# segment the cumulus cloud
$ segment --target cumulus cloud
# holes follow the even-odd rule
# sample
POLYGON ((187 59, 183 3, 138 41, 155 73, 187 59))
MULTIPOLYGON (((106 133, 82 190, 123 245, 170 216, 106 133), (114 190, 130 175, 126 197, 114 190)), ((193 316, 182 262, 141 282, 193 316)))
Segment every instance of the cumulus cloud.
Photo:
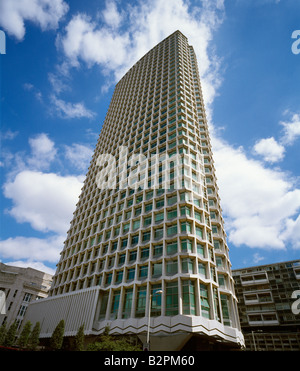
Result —
POLYGON ((236 149, 220 139, 213 138, 213 149, 219 188, 229 241, 237 246, 246 245, 250 247, 255 247, 269 249, 285 249, 288 243, 292 243, 296 247, 295 240, 292 233, 299 222, 298 218, 300 207, 300 190, 295 185, 292 178, 279 170, 265 168, 261 162, 247 158, 243 148, 236 149))
POLYGON ((93 153, 93 149, 88 146, 80 144, 75 143, 71 146, 65 146, 65 155, 66 159, 68 159, 74 167, 80 170, 86 171, 92 158, 93 153))
POLYGON ((84 13, 79 13, 73 16, 63 32, 57 37, 57 44, 67 58, 70 66, 77 67, 83 62, 89 66, 98 65, 106 72, 114 74, 114 82, 118 81, 137 60, 164 38, 179 29, 188 37, 190 43, 194 46, 198 59, 204 94, 207 103, 211 103, 220 84, 220 76, 218 72, 220 62, 210 47, 214 32, 220 24, 224 15, 224 6, 222 0, 203 2, 194 9, 187 1, 181 0, 172 1, 156 0, 139 2, 135 5, 127 4, 123 12, 119 12, 114 1, 107 2, 106 8, 103 13, 104 22, 100 24, 84 13), (119 29, 119 25, 125 19, 128 26, 125 30, 119 29))
POLYGON ((63 100, 58 98, 54 95, 51 95, 51 100, 54 105, 56 111, 60 114, 62 118, 68 119, 73 118, 93 118, 95 115, 95 113, 85 107, 84 103, 80 102, 78 103, 74 103, 66 102, 63 100))
POLYGON ((4 0, 0 2, 0 25, 11 35, 15 37, 19 40, 23 39, 26 31, 24 22, 29 21, 37 25, 44 31, 50 29, 57 29, 60 19, 68 12, 69 6, 62 0, 12 0, 4 0))
POLYGON ((265 161, 273 163, 282 160, 284 157, 285 150, 284 146, 280 144, 272 137, 266 139, 262 139, 256 142, 254 149, 255 153, 262 156, 263 157, 265 161))
POLYGON ((294 113, 296 114, 292 114, 292 118, 288 121, 283 121, 279 123, 283 126, 284 133, 283 138, 283 143, 287 145, 292 145, 300 136, 300 114, 294 113))
POLYGON ((44 173, 26 170, 17 174, 14 180, 6 183, 3 188, 5 197, 11 199, 13 203, 13 207, 7 212, 12 216, 20 223, 28 222, 33 229, 44 232, 54 232, 60 234, 65 234, 68 229, 69 225, 82 185, 82 179, 70 176, 63 177, 52 173, 44 173))

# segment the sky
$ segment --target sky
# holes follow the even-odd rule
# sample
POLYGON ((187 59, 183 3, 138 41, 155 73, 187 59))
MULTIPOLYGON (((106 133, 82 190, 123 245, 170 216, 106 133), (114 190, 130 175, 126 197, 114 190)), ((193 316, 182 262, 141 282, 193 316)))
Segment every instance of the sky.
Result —
POLYGON ((80 192, 116 83, 145 53, 176 30, 180 30, 188 39, 196 53, 210 130, 212 146, 232 269, 291 260, 300 259, 300 2, 295 0, 112 0, 0 0, 0 30, 4 31, 6 46, 5 54, 0 54, 0 103, 1 135, 0 172, 1 179, 0 198, 0 261, 6 264, 34 268, 54 274, 80 192))

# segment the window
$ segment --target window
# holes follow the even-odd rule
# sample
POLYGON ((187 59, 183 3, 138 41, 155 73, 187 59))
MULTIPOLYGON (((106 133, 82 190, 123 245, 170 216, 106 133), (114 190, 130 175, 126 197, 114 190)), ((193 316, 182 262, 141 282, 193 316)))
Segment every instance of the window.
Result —
POLYGON ((189 258, 183 258, 182 261, 182 272, 185 273, 193 274, 194 272, 194 267, 193 260, 189 258))
POLYGON ((125 234, 129 231, 130 225, 130 223, 127 223, 123 225, 123 233, 125 234))
POLYGON ((200 262, 198 262, 198 274, 205 278, 206 278, 206 265, 200 262))
POLYGON ((122 282, 123 278, 123 270, 119 271, 117 271, 116 274, 116 278, 115 283, 118 284, 122 282))
POLYGON ((201 315, 206 318, 210 318, 210 313, 209 315, 210 309, 210 308, 208 296, 208 290, 206 285, 202 284, 200 284, 200 293, 201 311, 201 315))
POLYGON ((151 225, 152 221, 152 217, 150 215, 149 217, 145 217, 144 220, 144 227, 146 227, 150 225, 151 225))
POLYGON ((145 242, 149 241, 151 236, 151 231, 145 231, 147 232, 143 232, 142 241, 145 242))
POLYGON ((106 317, 106 313, 108 301, 109 293, 107 292, 105 292, 102 297, 101 303, 99 316, 99 320, 104 319, 106 317))
POLYGON ((186 221, 187 222, 181 222, 181 232, 187 233, 191 233, 191 223, 186 221))
POLYGON ((167 243, 167 255, 171 255, 175 253, 177 253, 177 241, 175 241, 173 242, 167 243))
POLYGON ((113 297, 111 311, 110 319, 112 320, 117 318, 119 306, 120 296, 120 290, 118 290, 114 292, 113 297))
POLYGON ((160 290, 161 290, 161 284, 157 284, 159 285, 153 285, 151 289, 152 298, 151 305, 151 316, 153 317, 162 315, 161 314, 161 302, 162 294, 156 292, 160 290))
POLYGON ((193 252, 192 249, 192 241, 187 239, 181 241, 181 251, 184 252, 192 253, 193 252))
POLYGON ((130 268, 129 270, 128 268, 127 275, 127 282, 134 280, 135 276, 135 268, 130 268))
POLYGON ((145 266, 141 266, 139 270, 139 277, 140 279, 147 278, 148 274, 148 265, 143 265, 145 266))
POLYGON ((181 214, 181 216, 187 216, 185 215, 190 216, 191 214, 191 208, 187 206, 184 206, 180 208, 181 214))
POLYGON ((139 236, 137 235, 133 236, 131 238, 131 245, 133 246, 137 244, 139 239, 139 236))
POLYGON ((200 227, 196 226, 196 236, 200 238, 201 239, 203 239, 203 229, 200 227))
POLYGON ((133 222, 133 230, 135 230, 139 228, 140 226, 140 220, 136 220, 134 221, 133 222))
POLYGON ((167 236, 171 236, 177 234, 177 225, 170 225, 172 226, 168 226, 167 229, 167 236))
POLYGON ((172 219, 176 217, 177 217, 177 210, 176 209, 168 211, 167 216, 168 220, 172 219))
POLYGON ((137 293, 136 308, 135 317, 139 318, 145 316, 146 300, 147 289, 146 286, 140 286, 142 287, 138 287, 137 293))
POLYGON ((177 195, 175 195, 171 197, 168 197, 168 206, 170 206, 177 202, 177 195))
POLYGON ((183 280, 182 283, 182 288, 183 308, 183 314, 194 315, 196 314, 195 295, 195 291, 194 282, 190 280, 183 280))
POLYGON ((155 223, 159 223, 164 220, 164 212, 161 212, 155 215, 155 223))
POLYGON ((122 316, 123 319, 129 318, 131 314, 132 303, 133 299, 133 289, 131 288, 125 290, 124 301, 122 316))
POLYGON ((156 229, 155 232, 155 239, 159 239, 163 237, 163 228, 158 228, 160 229, 156 229))
POLYGON ((170 282, 166 283, 166 315, 169 316, 174 316, 178 314, 179 313, 178 300, 178 286, 177 282, 170 282))
POLYGON ((137 255, 137 251, 135 250, 133 251, 131 251, 129 255, 129 263, 131 263, 135 261, 136 261, 137 255))
POLYGON ((119 257, 118 264, 119 266, 124 264, 125 262, 126 254, 124 253, 122 254, 120 254, 119 257))
POLYGON ((156 201, 156 208, 159 208, 164 206, 164 199, 163 199, 156 201))
POLYGON ((172 276, 170 275, 174 275, 178 273, 178 265, 177 260, 168 260, 170 261, 166 261, 166 274, 172 276))
POLYGON ((158 277, 162 275, 162 264, 161 262, 159 263, 154 263, 152 269, 152 277, 158 277))
POLYGON ((153 248, 153 257, 155 258, 161 256, 163 252, 163 245, 154 245, 153 248))
POLYGON ((148 258, 149 256, 149 247, 144 247, 146 248, 141 249, 141 259, 143 260, 148 258))

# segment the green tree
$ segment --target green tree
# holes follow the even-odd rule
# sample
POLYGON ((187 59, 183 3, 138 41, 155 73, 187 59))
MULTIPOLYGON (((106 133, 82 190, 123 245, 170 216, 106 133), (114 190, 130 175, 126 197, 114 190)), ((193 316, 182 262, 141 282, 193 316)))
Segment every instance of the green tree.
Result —
POLYGON ((56 327, 51 337, 50 341, 50 345, 52 349, 56 350, 60 350, 62 346, 63 342, 64 334, 65 323, 64 320, 61 320, 56 327))
POLYGON ((5 341, 6 333, 7 335, 6 323, 4 323, 0 328, 0 345, 3 345, 5 341))
POLYGON ((36 350, 36 349, 39 344, 40 327, 40 323, 38 322, 37 321, 31 333, 28 341, 29 347, 32 350, 36 350))
POLYGON ((78 330, 78 331, 75 338, 75 351, 82 351, 84 348, 84 323, 78 330))
POLYGON ((9 328, 5 337, 4 345, 7 346, 13 346, 15 342, 16 333, 17 329, 17 324, 15 321, 9 328))
POLYGON ((18 340, 18 345, 23 348, 25 348, 27 345, 31 331, 31 327, 32 325, 30 321, 27 321, 23 328, 23 329, 18 340))
POLYGON ((109 328, 106 327, 103 334, 99 337, 99 341, 97 341, 94 343, 88 345, 87 350, 90 351, 141 351, 142 349, 141 345, 140 344, 136 345, 131 344, 128 338, 127 337, 115 336, 109 335, 109 328))

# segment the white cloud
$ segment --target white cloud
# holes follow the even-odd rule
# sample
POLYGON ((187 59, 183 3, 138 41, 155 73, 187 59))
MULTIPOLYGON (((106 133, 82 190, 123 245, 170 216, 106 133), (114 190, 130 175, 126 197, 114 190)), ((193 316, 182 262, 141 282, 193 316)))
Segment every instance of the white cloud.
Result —
POLYGON ((44 31, 50 29, 58 29, 58 24, 62 17, 67 13, 69 6, 62 0, 2 0, 0 3, 0 24, 9 34, 14 36, 19 40, 23 39, 26 31, 25 28, 25 22, 28 21, 32 22, 40 27, 44 31))
POLYGON ((271 249, 285 249, 288 243, 292 242, 292 234, 287 232, 287 223, 292 230, 300 208, 300 189, 296 188, 291 178, 283 172, 266 168, 258 161, 248 159, 242 148, 235 149, 220 139, 213 138, 213 148, 221 202, 226 223, 225 227, 228 235, 229 241, 237 246, 245 245, 252 247, 271 249))
POLYGON ((27 160, 28 165, 32 168, 37 169, 41 169, 48 168, 51 162, 54 160, 57 153, 57 150, 54 143, 45 133, 41 133, 35 137, 29 139, 29 144, 31 148, 31 156, 27 160))
POLYGON ((280 122, 280 123, 283 127, 284 132, 283 139, 284 140, 282 140, 284 144, 291 145, 296 141, 299 136, 300 138, 300 114, 293 114, 290 121, 284 122, 280 122))
POLYGON ((80 144, 74 144, 71 146, 65 146, 65 157, 72 163, 73 167, 74 165, 77 169, 87 171, 89 165, 92 158, 93 153, 93 149, 87 146, 80 144))
POLYGON ((254 146, 254 150, 255 152, 263 157, 265 161, 273 163, 283 159, 284 158, 285 148, 280 144, 272 137, 264 139, 262 139, 256 142, 254 146))
POLYGON ((12 259, 12 261, 5 264, 20 266, 30 266, 36 269, 41 269, 41 262, 56 263, 59 259, 59 254, 63 247, 64 237, 60 236, 54 236, 42 239, 43 238, 24 237, 19 236, 0 241, 0 253, 3 259, 12 259), (37 268, 39 264, 40 268, 37 268))
POLYGON ((81 61, 90 66, 95 64, 101 66, 105 72, 112 72, 115 77, 115 81, 119 80, 133 64, 160 41, 178 29, 184 33, 194 47, 198 58, 199 66, 206 103, 211 103, 221 82, 218 72, 219 66, 219 60, 214 54, 210 46, 213 34, 221 22, 224 15, 223 0, 204 2, 194 8, 185 0, 168 1, 162 0, 140 1, 135 5, 129 4, 125 6, 122 14, 118 11, 114 2, 109 2, 103 13, 104 17, 104 24, 97 23, 85 14, 80 13, 74 16, 66 27, 64 34, 58 35, 57 44, 63 51, 71 66, 79 66, 81 61), (128 26, 126 31, 118 30, 119 23, 125 16, 128 26))
POLYGON ((72 118, 93 118, 95 115, 95 113, 85 107, 84 103, 80 102, 81 103, 74 103, 66 102, 62 99, 58 99, 55 95, 52 95, 51 98, 52 103, 53 103, 56 110, 62 117, 67 119, 72 118))
POLYGON ((47 174, 33 171, 26 170, 17 174, 14 180, 6 183, 3 188, 5 197, 11 199, 13 203, 13 207, 7 212, 12 216, 20 223, 28 222, 34 230, 45 232, 51 231, 57 233, 64 234, 68 231, 70 221, 82 186, 82 179, 77 177, 68 176, 64 177, 51 173, 47 174))

